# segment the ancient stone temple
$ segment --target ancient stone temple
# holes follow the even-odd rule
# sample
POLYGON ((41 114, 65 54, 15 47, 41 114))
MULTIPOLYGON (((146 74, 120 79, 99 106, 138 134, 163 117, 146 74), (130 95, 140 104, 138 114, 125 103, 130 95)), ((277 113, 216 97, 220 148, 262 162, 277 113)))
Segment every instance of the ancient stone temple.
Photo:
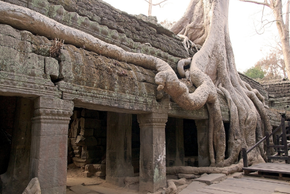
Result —
MULTIPOLYGON (((3 139, 1 146, 1 188, 4 193, 21 193, 32 178, 38 177, 43 194, 66 193, 67 166, 72 163, 80 167, 89 164, 98 164, 102 170, 101 176, 105 176, 106 181, 121 186, 125 177, 132 177, 138 173, 140 192, 154 192, 166 185, 166 167, 183 165, 200 166, 209 166, 208 143, 208 114, 206 106, 197 111, 185 111, 169 99, 168 95, 158 93, 154 78, 157 71, 104 56, 79 45, 74 45, 57 37, 39 34, 36 27, 32 32, 25 28, 26 23, 8 22, 0 20, 0 128, 3 139)), ((150 18, 143 16, 136 17, 120 11, 99 0, 70 0, 66 1, 46 0, 0 0, 0 18, 6 8, 23 13, 22 9, 37 12, 64 25, 72 27, 89 34, 103 41, 120 47, 127 51, 155 56, 167 62, 175 71, 177 62, 181 59, 189 57, 179 38, 150 18)), ((229 125, 229 112, 226 101, 220 96, 223 119, 225 126, 229 125)), ((246 77, 242 78, 256 89, 268 100, 268 93, 260 84, 246 77)), ((269 110, 272 124, 276 126, 280 116, 269 110)))

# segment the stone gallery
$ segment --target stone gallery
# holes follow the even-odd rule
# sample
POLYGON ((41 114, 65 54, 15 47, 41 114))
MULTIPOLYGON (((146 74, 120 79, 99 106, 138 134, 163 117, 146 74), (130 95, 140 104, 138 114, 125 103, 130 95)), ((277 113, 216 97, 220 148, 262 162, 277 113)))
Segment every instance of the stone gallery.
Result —
MULTIPOLYGON (((211 123, 211 106, 202 105, 196 110, 186 110, 175 102, 174 94, 169 92, 169 84, 162 85, 160 80, 154 77, 168 67, 191 93, 198 90, 191 80, 178 75, 177 62, 193 55, 196 50, 185 50, 181 39, 172 32, 157 24, 154 18, 143 16, 133 16, 118 10, 100 0, 60 0, 0 0, 0 119, 0 193, 22 193, 32 178, 37 177, 43 194, 66 193, 67 168, 70 163, 82 168, 89 164, 96 166, 100 169, 98 176, 105 177, 107 182, 124 187, 124 179, 139 174, 139 192, 154 192, 166 186, 166 172, 175 166, 207 167, 213 164, 222 166, 224 159, 231 158, 228 150, 221 151, 225 153, 222 159, 212 157, 209 127, 211 123)), ((280 121, 279 114, 290 101, 289 97, 281 95, 281 91, 275 90, 278 86, 289 87, 289 82, 270 84, 263 86, 240 73, 241 79, 246 83, 248 88, 253 88, 264 103, 271 126, 278 126, 280 121)), ((231 115, 228 98, 218 91, 217 98, 221 115, 226 147, 230 136, 231 115)), ((237 158, 241 158, 237 152, 237 158)), ((159 74, 161 78, 164 74, 159 74)))

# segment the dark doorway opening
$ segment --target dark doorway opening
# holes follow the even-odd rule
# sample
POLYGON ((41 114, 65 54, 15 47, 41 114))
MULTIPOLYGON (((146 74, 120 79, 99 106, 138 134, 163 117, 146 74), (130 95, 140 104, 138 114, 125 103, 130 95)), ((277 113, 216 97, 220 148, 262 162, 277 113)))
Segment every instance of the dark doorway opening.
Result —
POLYGON ((183 120, 184 138, 184 147, 185 161, 185 165, 192 166, 198 166, 198 147, 197 132, 197 128, 194 120, 185 119, 183 120))

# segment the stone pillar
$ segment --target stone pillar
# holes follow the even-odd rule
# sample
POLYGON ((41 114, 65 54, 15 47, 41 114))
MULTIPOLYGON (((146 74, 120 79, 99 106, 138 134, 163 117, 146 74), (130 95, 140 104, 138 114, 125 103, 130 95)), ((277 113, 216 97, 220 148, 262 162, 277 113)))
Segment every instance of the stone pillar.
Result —
POLYGON ((208 139, 209 125, 208 120, 196 120, 195 122, 197 129, 198 150, 198 161, 199 167, 206 167, 210 165, 209 152, 208 139))
POLYGON ((138 115, 138 120, 140 127, 140 161, 139 184, 139 192, 156 192, 158 189, 166 186, 166 156, 165 133, 165 126, 168 118, 168 114, 152 113, 150 114, 146 114, 138 115))
POLYGON ((68 130, 68 126, 73 109, 73 102, 54 98, 38 97, 33 104, 35 109, 32 127, 31 160, 30 178, 38 177, 40 183, 42 194, 62 193, 66 194, 67 164, 67 148, 68 130))
POLYGON ((132 164, 132 148, 131 144, 132 140, 132 114, 127 114, 108 112, 107 115, 107 143, 106 166, 106 181, 115 184, 119 186, 124 186, 124 177, 134 177, 134 170, 132 164))
POLYGON ((169 118, 166 127, 166 158, 167 166, 184 166, 184 145, 183 126, 183 119, 173 118, 169 118))

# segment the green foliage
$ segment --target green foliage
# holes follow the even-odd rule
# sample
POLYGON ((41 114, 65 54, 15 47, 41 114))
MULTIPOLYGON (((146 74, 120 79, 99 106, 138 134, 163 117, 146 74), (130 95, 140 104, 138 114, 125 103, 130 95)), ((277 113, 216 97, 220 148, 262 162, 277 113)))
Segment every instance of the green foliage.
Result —
POLYGON ((249 77, 253 79, 260 79, 264 78, 265 74, 265 72, 260 68, 262 67, 255 66, 245 71, 244 74, 249 77))

